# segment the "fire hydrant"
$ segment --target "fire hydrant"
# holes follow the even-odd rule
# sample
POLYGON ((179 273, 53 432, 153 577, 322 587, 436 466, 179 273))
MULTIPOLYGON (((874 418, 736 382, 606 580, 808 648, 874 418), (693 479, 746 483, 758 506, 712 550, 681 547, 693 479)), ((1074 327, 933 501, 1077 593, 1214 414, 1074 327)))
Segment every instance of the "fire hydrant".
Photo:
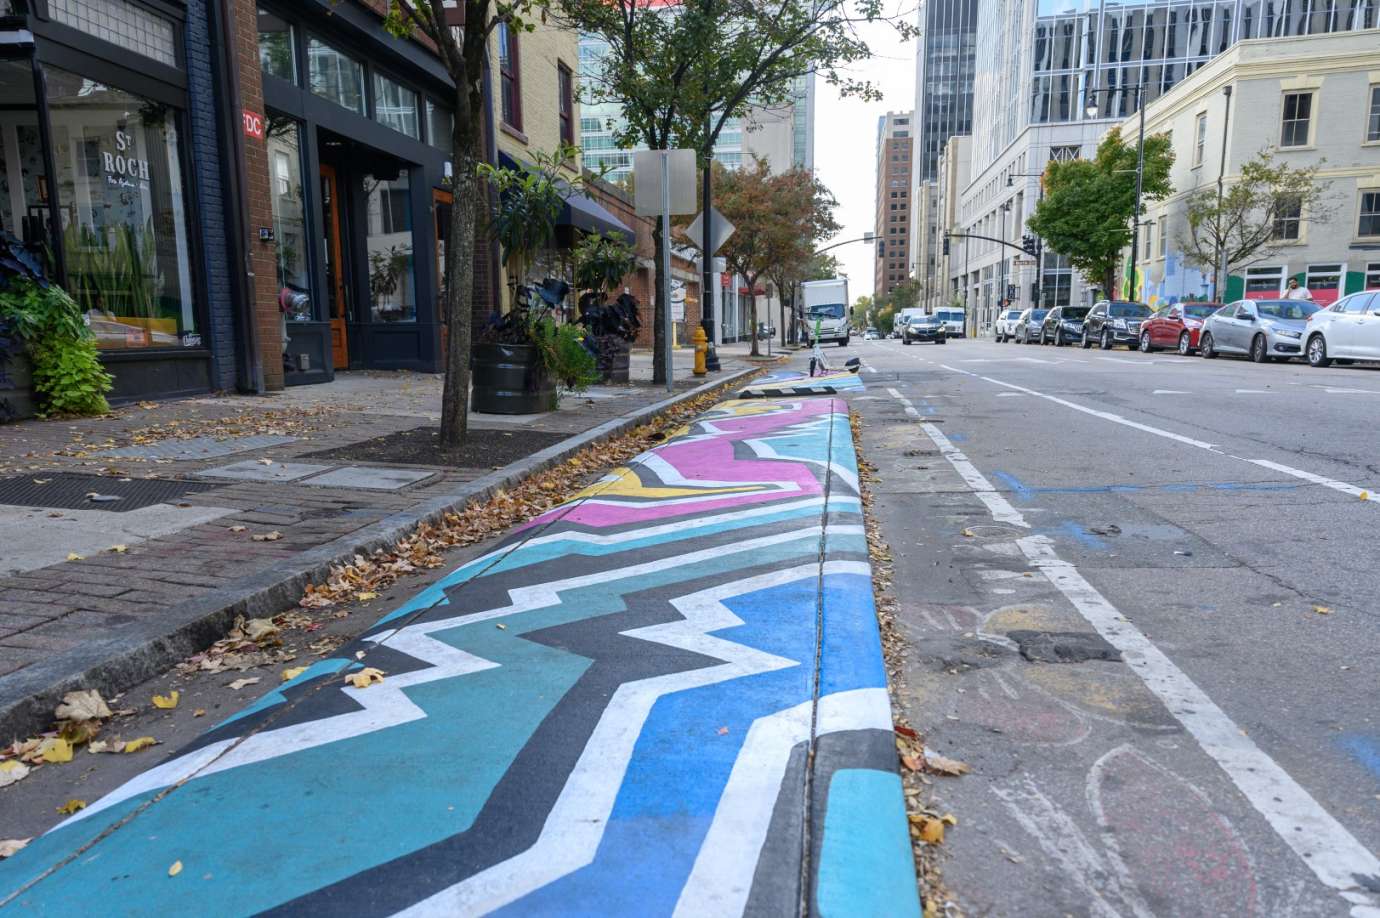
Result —
POLYGON ((695 353, 693 374, 698 377, 707 375, 706 360, 708 348, 708 340, 702 326, 696 325, 692 337, 695 353))

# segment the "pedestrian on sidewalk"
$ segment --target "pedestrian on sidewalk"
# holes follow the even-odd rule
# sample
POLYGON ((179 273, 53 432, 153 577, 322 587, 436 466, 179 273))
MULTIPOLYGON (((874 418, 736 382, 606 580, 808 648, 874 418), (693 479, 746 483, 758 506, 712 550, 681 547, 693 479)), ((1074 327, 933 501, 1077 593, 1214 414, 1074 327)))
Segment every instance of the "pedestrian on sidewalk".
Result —
POLYGON ((1290 278, 1284 298, 1290 300, 1306 300, 1310 301, 1313 299, 1310 291, 1306 288, 1300 286, 1296 278, 1290 278))

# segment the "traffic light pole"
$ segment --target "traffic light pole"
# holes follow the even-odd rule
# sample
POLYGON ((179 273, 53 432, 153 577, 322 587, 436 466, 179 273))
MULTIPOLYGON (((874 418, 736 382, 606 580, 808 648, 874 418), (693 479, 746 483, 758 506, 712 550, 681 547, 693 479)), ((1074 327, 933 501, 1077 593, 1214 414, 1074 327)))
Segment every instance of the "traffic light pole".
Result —
POLYGON ((1031 250, 994 237, 990 237, 974 234, 950 233, 948 238, 975 239, 992 242, 1015 250, 1027 255, 1031 255, 1035 254, 1031 250))

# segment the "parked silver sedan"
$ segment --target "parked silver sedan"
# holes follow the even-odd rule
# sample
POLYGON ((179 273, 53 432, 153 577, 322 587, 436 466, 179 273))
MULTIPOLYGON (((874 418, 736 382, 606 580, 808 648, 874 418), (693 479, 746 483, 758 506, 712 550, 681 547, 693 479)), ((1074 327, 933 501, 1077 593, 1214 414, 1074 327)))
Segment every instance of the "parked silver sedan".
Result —
POLYGON ((1222 354, 1243 354, 1258 363, 1271 359, 1284 360, 1303 355, 1303 338, 1307 328, 1308 317, 1319 309, 1313 302, 1298 300, 1240 300, 1228 304, 1207 318, 1200 334, 1200 354, 1208 360, 1222 354))

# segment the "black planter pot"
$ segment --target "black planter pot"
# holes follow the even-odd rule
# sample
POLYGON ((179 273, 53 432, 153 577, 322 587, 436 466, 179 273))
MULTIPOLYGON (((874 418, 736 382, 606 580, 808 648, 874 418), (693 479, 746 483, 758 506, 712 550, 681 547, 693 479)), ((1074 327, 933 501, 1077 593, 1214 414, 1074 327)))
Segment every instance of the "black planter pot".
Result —
POLYGON ((475 346, 472 353, 472 412, 509 415, 542 413, 556 409, 557 396, 555 382, 548 373, 537 348, 531 345, 481 344, 475 346))
POLYGON ((0 354, 0 423, 5 423, 34 417, 35 412, 34 400, 31 386, 32 378, 30 359, 21 346, 16 348, 7 354, 0 354))
POLYGON ((600 361, 603 381, 611 383, 628 383, 630 379, 630 359, 631 343, 617 336, 605 336, 611 341, 613 346, 606 351, 601 346, 601 353, 607 353, 607 359, 600 361))

